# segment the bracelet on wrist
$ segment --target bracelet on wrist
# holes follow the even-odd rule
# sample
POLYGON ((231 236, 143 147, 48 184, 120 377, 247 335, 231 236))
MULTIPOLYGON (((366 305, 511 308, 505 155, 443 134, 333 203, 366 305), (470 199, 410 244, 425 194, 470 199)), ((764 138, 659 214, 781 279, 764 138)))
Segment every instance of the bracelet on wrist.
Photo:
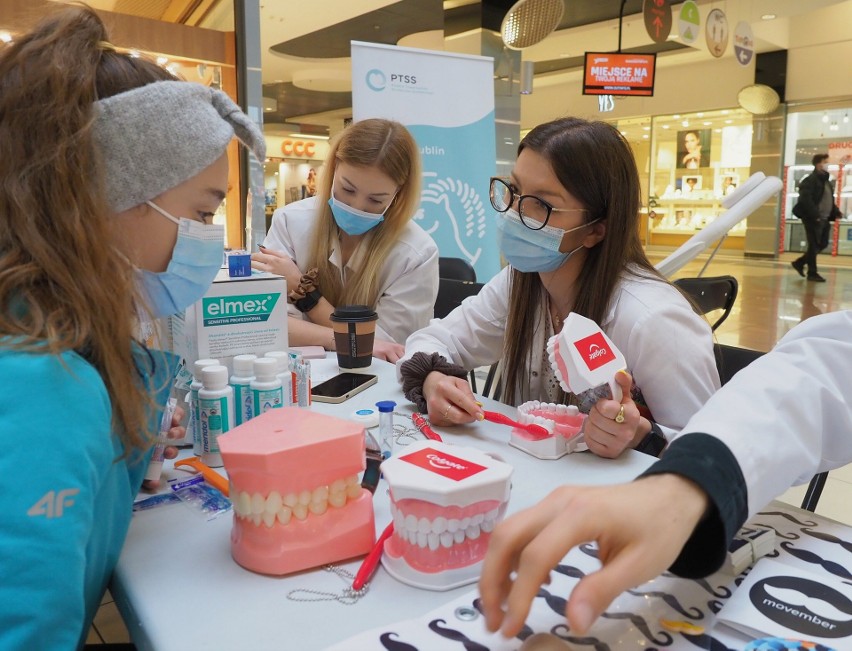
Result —
POLYGON ((635 448, 638 451, 658 458, 666 446, 668 442, 657 423, 651 421, 651 429, 635 448))
POLYGON ((318 303, 322 296, 322 294, 316 289, 309 293, 304 297, 294 301, 293 305, 302 313, 306 313, 312 310, 318 303))

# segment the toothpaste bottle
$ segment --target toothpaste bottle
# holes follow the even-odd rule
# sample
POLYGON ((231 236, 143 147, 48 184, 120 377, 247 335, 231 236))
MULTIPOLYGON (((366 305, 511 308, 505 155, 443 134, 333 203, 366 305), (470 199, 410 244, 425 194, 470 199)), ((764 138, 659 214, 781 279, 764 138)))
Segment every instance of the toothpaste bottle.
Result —
POLYGON ((158 481, 161 476, 165 450, 168 444, 168 433, 171 428, 172 419, 175 411, 177 402, 175 398, 169 398, 163 412, 157 440, 150 460, 146 471, 145 480, 158 481))
POLYGON ((254 360, 253 366, 255 377, 250 384, 253 402, 253 414, 256 416, 266 412, 270 409, 283 407, 283 394, 281 380, 277 377, 278 363, 274 358, 265 357, 254 360))
POLYGON ((282 351, 272 351, 265 353, 265 357, 275 358, 278 364, 277 375, 282 384, 283 402, 283 406, 289 406, 293 404, 292 395, 292 374, 290 370, 290 353, 282 351))
POLYGON ((191 431, 193 446, 193 451, 195 455, 200 455, 202 451, 199 423, 198 396, 198 391, 203 387, 202 376, 203 368, 220 364, 217 359, 206 358, 197 360, 193 366, 193 380, 190 386, 190 417, 187 429, 191 431))
POLYGON ((230 379, 230 384, 234 391, 235 417, 235 425, 239 425, 253 418, 253 403, 250 385, 251 380, 254 379, 253 370, 253 363, 257 356, 249 354, 244 355, 238 355, 233 358, 233 373, 230 379))
POLYGON ((223 467, 223 461, 219 450, 218 437, 225 433, 234 427, 234 392, 232 387, 228 385, 228 370, 224 365, 206 366, 202 371, 203 387, 198 391, 199 414, 199 420, 202 442, 202 462, 211 467, 223 467))

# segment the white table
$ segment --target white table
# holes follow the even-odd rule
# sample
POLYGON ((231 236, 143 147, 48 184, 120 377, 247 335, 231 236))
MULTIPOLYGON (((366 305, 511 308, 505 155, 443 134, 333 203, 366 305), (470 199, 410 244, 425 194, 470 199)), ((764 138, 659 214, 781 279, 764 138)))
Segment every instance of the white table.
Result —
MULTIPOLYGON (((137 648, 182 651, 193 649, 221 650, 298 649, 302 651, 319 650, 369 628, 425 614, 476 587, 471 585, 445 592, 424 591, 397 582, 379 567, 367 595, 353 606, 334 602, 295 602, 287 599, 287 593, 298 588, 339 592, 346 585, 336 576, 318 569, 283 577, 271 577, 253 573, 237 565, 230 556, 231 514, 208 522, 179 503, 135 514, 110 589, 137 648)), ((627 481, 641 473, 652 461, 651 457, 629 450, 617 460, 605 460, 588 453, 573 454, 554 461, 540 461, 508 445, 510 427, 485 422, 453 428, 435 428, 447 442, 498 453, 514 467, 509 513, 531 506, 560 483, 597 484, 627 481)), ((373 407, 378 400, 396 400, 399 412, 411 413, 411 406, 403 397, 392 365, 376 360, 367 371, 380 376, 377 384, 339 405, 316 403, 310 409, 343 417, 360 408, 373 407)), ((391 521, 386 485, 382 481, 374 497, 377 534, 391 521)), ((335 358, 312 361, 312 377, 314 385, 338 372, 335 358)), ((514 415, 515 409, 486 399, 486 408, 514 415)), ((164 469, 164 478, 186 474, 167 463, 164 469)), ((354 573, 360 565, 360 559, 341 565, 354 573)))

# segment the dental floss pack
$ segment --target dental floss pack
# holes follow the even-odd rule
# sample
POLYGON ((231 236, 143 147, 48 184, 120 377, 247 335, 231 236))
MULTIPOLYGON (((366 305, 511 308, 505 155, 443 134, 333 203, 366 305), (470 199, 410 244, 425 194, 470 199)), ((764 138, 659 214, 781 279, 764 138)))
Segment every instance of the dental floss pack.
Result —
POLYGON ((393 520, 393 533, 385 543, 381 562, 390 575, 403 583, 428 590, 444 591, 474 582, 478 579, 491 532, 504 515, 510 495, 512 466, 477 449, 427 440, 413 443, 405 448, 405 452, 383 461, 381 469, 389 487, 393 520))
POLYGON ((375 542, 375 524, 371 493, 359 484, 359 475, 365 468, 365 429, 358 423, 294 407, 270 410, 235 428, 218 441, 230 483, 230 496, 235 508, 230 547, 234 561, 247 569, 263 574, 283 575, 367 554, 375 542))
POLYGON ((201 475, 196 475, 186 479, 169 479, 169 485, 173 494, 182 502, 191 507, 194 512, 202 514, 208 521, 216 518, 232 509, 232 503, 222 493, 206 483, 201 475))

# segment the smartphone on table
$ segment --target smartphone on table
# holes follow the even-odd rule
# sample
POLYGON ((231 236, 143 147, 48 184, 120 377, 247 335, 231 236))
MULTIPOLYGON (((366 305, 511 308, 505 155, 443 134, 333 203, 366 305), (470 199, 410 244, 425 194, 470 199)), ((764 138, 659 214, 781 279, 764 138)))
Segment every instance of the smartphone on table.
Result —
POLYGON ((311 388, 311 398, 318 402, 335 403, 341 403, 372 385, 376 384, 378 379, 376 375, 357 373, 343 372, 311 388))

